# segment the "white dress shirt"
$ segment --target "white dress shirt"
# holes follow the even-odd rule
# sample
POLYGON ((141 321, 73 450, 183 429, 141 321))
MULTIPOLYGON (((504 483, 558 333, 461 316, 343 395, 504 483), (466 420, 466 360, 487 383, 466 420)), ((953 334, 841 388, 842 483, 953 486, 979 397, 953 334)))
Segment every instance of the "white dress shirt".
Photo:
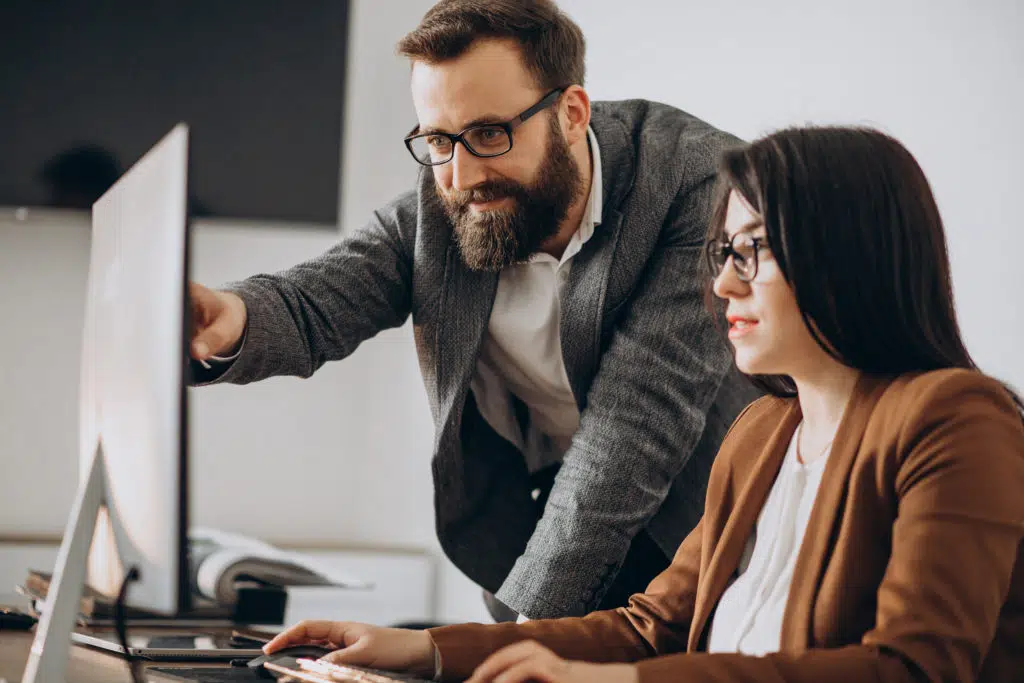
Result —
POLYGON ((559 260, 546 253, 535 254, 527 262, 506 267, 500 273, 496 294, 471 386, 481 414, 498 434, 519 448, 531 472, 560 461, 579 425, 580 414, 570 386, 562 354, 560 331, 561 298, 573 258, 590 238, 601 221, 602 201, 602 181, 600 151, 593 130, 587 129, 593 171, 588 200, 580 224, 559 260), (529 410, 529 427, 523 434, 513 410, 512 396, 518 397, 529 410))
POLYGON ((779 651, 783 617, 789 594, 795 565, 830 450, 805 466, 798 460, 796 447, 798 430, 791 441, 778 475, 759 515, 754 531, 741 557, 737 577, 724 592, 712 621, 708 645, 708 652, 728 652, 759 656, 779 651))

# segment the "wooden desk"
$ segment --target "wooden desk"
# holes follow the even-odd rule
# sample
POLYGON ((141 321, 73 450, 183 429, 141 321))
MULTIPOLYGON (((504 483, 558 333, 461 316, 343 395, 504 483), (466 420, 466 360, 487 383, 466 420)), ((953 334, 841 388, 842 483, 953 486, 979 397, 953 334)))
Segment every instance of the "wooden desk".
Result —
MULTIPOLYGON (((132 683, 126 661, 118 656, 82 646, 72 645, 67 670, 67 683, 132 683)), ((4 679, 8 683, 20 683, 29 654, 35 631, 0 631, 0 679, 4 679)), ((176 664, 151 662, 147 666, 172 667, 176 664)), ((184 667, 195 667, 200 665, 194 663, 176 665, 184 667)), ((208 665, 224 667, 229 665, 224 663, 208 665)))
MULTIPOLYGON (((66 683, 132 683, 127 662, 120 656, 83 646, 72 645, 67 670, 66 683)), ((0 679, 10 683, 20 683, 29 654, 34 635, 34 631, 0 631, 0 679)), ((213 668, 231 667, 228 662, 205 664, 190 662, 181 663, 159 662, 148 662, 143 667, 178 668, 198 668, 202 666, 213 668)), ((428 683, 420 679, 398 674, 390 674, 397 681, 407 681, 411 683, 428 683)), ((263 680, 255 672, 250 672, 253 681, 263 680)), ((160 629, 160 634, 171 634, 174 630, 160 629)), ((180 631, 184 633, 194 633, 195 629, 180 631)), ((143 630, 134 627, 133 634, 143 630)))

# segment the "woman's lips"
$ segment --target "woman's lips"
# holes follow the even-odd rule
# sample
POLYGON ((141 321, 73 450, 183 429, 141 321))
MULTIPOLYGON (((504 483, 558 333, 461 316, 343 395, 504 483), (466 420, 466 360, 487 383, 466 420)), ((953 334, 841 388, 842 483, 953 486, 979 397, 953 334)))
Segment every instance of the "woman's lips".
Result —
POLYGON ((729 325, 728 337, 731 339, 736 339, 744 336, 750 333, 757 327, 758 323, 756 319, 740 317, 741 316, 730 316, 727 318, 729 325))

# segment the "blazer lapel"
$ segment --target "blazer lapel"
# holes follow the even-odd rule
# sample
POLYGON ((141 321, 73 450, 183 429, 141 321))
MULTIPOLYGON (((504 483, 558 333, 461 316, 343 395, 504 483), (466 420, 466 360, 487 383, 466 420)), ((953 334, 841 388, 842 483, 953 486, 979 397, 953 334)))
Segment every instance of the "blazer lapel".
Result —
MULTIPOLYGON (((729 510, 716 509, 717 514, 726 515, 723 530, 706 566, 702 567, 703 576, 698 586, 694 614, 689 635, 688 651, 693 652, 697 650, 709 618, 737 568, 744 548, 755 528, 756 522, 778 473, 790 442, 801 417, 799 402, 793 401, 765 445, 734 507, 729 510)), ((756 444, 741 443, 737 447, 756 448, 756 444)))
POLYGON ((602 318, 608 281, 611 273, 613 258, 622 222, 622 214, 617 210, 606 214, 592 237, 572 262, 560 316, 560 344, 567 375, 579 410, 585 407, 587 388, 596 373, 600 358, 602 318))
POLYGON ((459 410, 472 376, 495 297, 498 281, 498 273, 472 270, 466 266, 456 245, 450 245, 447 251, 444 284, 437 327, 436 355, 437 377, 443 424, 447 424, 453 409, 459 410))
POLYGON ((584 410, 587 390, 599 364, 605 295, 612 272, 615 251, 623 223, 622 205, 635 180, 635 150, 623 122, 605 113, 603 105, 594 106, 590 125, 600 147, 603 203, 601 223, 591 238, 573 259, 560 316, 561 348, 568 378, 579 409, 584 410))
POLYGON ((822 481, 808 520, 807 529, 798 554, 782 624, 780 646, 781 652, 803 652, 812 642, 812 622, 815 600, 819 590, 825 566, 833 546, 837 520, 847 494, 849 476, 859 451, 862 438, 879 396, 890 380, 874 376, 862 375, 855 386, 834 438, 831 452, 822 475, 822 481))

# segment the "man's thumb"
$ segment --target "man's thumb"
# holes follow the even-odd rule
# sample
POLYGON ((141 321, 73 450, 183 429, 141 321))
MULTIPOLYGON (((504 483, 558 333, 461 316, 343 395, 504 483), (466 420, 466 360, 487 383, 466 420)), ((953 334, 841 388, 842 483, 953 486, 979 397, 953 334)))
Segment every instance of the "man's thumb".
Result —
POLYGON ((220 317, 211 324, 194 335, 191 345, 192 356, 198 360, 205 360, 212 356, 220 353, 231 346, 233 341, 228 322, 224 317, 220 317))
POLYGON ((204 360, 211 356, 208 342, 198 339, 197 339, 192 342, 192 354, 195 359, 200 360, 204 360))

